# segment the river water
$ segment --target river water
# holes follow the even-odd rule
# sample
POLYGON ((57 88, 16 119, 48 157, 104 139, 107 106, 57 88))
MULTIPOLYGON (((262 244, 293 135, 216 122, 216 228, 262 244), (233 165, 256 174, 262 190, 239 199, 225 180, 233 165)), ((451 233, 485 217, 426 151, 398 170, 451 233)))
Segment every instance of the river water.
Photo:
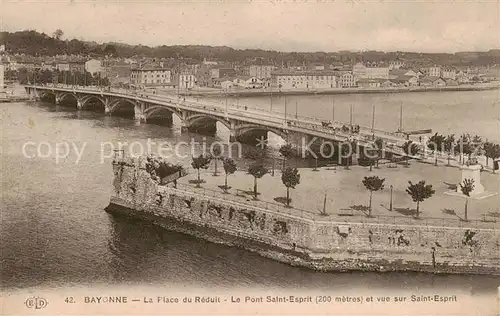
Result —
MULTIPOLYGON (((422 290, 456 292, 493 298, 500 278, 485 276, 441 276, 416 273, 319 273, 278 263, 248 252, 206 242, 141 223, 134 223, 108 215, 104 210, 112 193, 112 168, 108 157, 101 163, 101 142, 135 141, 142 142, 148 139, 176 142, 194 137, 200 139, 199 135, 181 134, 179 127, 175 125, 171 128, 149 124, 136 125, 131 119, 106 116, 100 113, 80 112, 46 103, 0 103, 1 123, 0 146, 1 152, 1 210, 0 233, 1 290, 9 291, 40 286, 53 288, 76 285, 115 284, 138 284, 170 286, 218 287, 222 288, 243 287, 273 289, 317 289, 325 291, 335 290, 387 289, 407 291, 422 290), (75 164, 78 155, 72 152, 58 163, 52 155, 46 158, 26 158, 22 152, 23 145, 28 141, 38 144, 48 142, 44 153, 58 142, 67 142, 81 149, 85 145, 81 159, 75 164)), ((335 108, 338 119, 349 120, 349 104, 355 104, 355 123, 371 125, 371 103, 377 103, 377 127, 387 124, 387 129, 395 129, 399 124, 399 105, 404 102, 403 126, 413 129, 432 128, 437 131, 458 133, 469 131, 500 142, 500 105, 497 91, 477 92, 416 93, 387 95, 335 95, 335 108)), ((327 119, 331 116, 331 96, 312 96, 308 97, 289 97, 286 103, 294 105, 297 100, 297 113, 327 119)), ((243 104, 265 107, 269 105, 269 98, 234 100, 243 104)), ((284 97, 273 99, 275 109, 284 108, 284 97)), ((206 140, 210 142, 227 136, 217 135, 206 140)), ((27 154, 34 155, 36 150, 32 147, 27 154)))

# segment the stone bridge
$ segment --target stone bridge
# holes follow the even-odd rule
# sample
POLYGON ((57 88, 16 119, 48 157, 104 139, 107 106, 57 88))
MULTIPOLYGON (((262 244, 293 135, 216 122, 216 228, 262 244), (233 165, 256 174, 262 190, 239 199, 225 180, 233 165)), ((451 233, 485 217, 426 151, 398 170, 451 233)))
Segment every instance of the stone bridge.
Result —
POLYGON ((371 147, 375 138, 382 138, 386 145, 384 150, 398 154, 402 154, 400 146, 407 140, 403 135, 365 128, 361 128, 360 132, 355 134, 323 126, 320 120, 292 116, 288 117, 260 109, 249 109, 245 107, 225 106, 221 104, 213 104, 203 101, 185 100, 174 96, 160 95, 123 89, 100 89, 96 87, 42 86, 28 85, 24 87, 32 99, 37 99, 50 97, 57 105, 66 100, 73 100, 79 110, 98 108, 107 114, 120 113, 126 113, 137 121, 144 122, 151 121, 159 118, 171 124, 174 115, 178 117, 182 131, 190 131, 203 134, 207 133, 212 134, 217 130, 216 123, 219 122, 229 130, 231 141, 238 141, 244 143, 255 144, 267 138, 267 133, 272 132, 299 149, 313 141, 317 148, 326 141, 333 143, 356 142, 359 147, 371 147))

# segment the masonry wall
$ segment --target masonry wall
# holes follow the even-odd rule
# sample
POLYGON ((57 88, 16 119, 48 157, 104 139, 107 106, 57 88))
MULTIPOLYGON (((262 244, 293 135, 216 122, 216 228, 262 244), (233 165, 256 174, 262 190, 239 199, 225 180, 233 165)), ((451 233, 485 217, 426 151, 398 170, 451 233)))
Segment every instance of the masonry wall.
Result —
POLYGON ((217 199, 158 185, 145 169, 145 159, 126 159, 114 162, 115 182, 115 196, 111 202, 127 209, 126 213, 133 216, 147 217, 160 226, 200 237, 211 241, 235 245, 287 263, 305 266, 321 270, 405 270, 459 273, 475 273, 500 274, 500 234, 499 230, 373 224, 329 222, 328 220, 310 220, 256 208, 251 206, 217 199))

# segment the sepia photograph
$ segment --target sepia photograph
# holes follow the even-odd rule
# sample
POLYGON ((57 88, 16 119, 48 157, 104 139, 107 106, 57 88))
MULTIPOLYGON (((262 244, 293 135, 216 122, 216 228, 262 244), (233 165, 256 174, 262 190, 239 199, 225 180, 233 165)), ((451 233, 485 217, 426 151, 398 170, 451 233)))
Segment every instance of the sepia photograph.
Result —
POLYGON ((51 0, 43 1, 1 0, 0 5, 0 315, 500 315, 500 1, 423 1, 203 0, 165 1, 51 0))

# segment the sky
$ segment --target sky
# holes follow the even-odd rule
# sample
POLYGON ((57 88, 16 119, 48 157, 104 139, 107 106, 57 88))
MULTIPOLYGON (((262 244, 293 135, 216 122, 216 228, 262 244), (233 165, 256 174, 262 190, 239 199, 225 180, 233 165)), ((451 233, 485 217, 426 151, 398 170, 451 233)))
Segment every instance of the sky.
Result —
POLYGON ((227 1, 190 0, 178 1, 92 1, 42 0, 36 1, 14 0, 0 0, 0 29, 5 32, 32 29, 50 34, 60 27, 64 32, 64 37, 101 42, 110 41, 151 46, 162 45, 224 45, 236 48, 254 48, 284 51, 315 51, 366 50, 436 52, 481 51, 500 48, 500 1, 466 1, 460 0, 438 1, 421 0, 389 1, 330 0, 314 1, 301 0, 291 1, 245 1, 241 0, 227 1))

